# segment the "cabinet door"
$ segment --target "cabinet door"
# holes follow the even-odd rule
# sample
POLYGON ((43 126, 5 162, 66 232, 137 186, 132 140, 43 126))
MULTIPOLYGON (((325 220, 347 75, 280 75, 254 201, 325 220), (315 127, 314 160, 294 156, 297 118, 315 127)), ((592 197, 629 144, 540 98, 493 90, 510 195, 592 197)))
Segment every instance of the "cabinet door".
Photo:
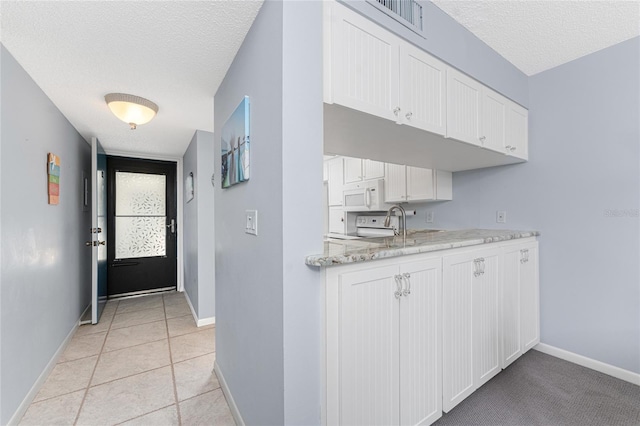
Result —
POLYGON ((332 74, 333 98, 334 102, 366 113, 393 120, 397 119, 394 110, 398 105, 399 38, 355 12, 339 4, 334 4, 334 19, 332 23, 332 62, 333 70, 332 74))
POLYGON ((332 233, 345 234, 345 214, 341 207, 329 207, 329 232, 332 233))
POLYGON ((344 180, 345 184, 357 182, 362 181, 363 177, 362 159, 357 158, 344 157, 344 180))
POLYGON ((385 203, 397 203, 406 201, 407 186, 406 185, 406 166, 403 165, 391 164, 386 163, 385 166, 385 179, 384 183, 385 193, 385 203))
POLYGON ((377 179, 384 178, 385 174, 385 163, 377 161, 365 159, 363 162, 363 173, 364 179, 377 179))
POLYGON ((441 258, 401 265, 405 291, 400 300, 400 424, 405 426, 423 424, 431 424, 441 416, 442 403, 441 338, 441 258))
POLYGON ((433 170, 409 166, 406 166, 406 173, 407 181, 406 185, 407 189, 407 202, 416 202, 420 201, 433 200, 435 197, 434 189, 433 170))
POLYGON ((445 135, 446 131, 445 113, 446 85, 446 65, 423 51, 407 43, 403 43, 400 52, 400 95, 401 117, 404 123, 440 135, 445 135))
POLYGON ((502 314, 501 324, 502 322, 502 368, 505 368, 518 358, 522 353, 521 346, 520 295, 520 273, 521 245, 510 245, 504 249, 503 263, 502 304, 501 310, 502 314))
POLYGON ((473 292, 473 336, 475 366, 474 383, 476 389, 501 371, 500 354, 500 325, 499 321, 500 315, 500 297, 499 250, 494 248, 489 250, 480 250, 476 252, 476 259, 479 259, 480 276, 474 277, 473 292))
POLYGON ((399 301, 394 295, 396 284, 394 277, 398 272, 398 266, 390 266, 343 274, 340 278, 340 318, 339 361, 340 425, 397 425, 399 420, 399 301))
POLYGON ((443 315, 442 355, 443 375, 443 411, 448 412, 475 390, 474 384, 473 313, 472 287, 474 283, 474 258, 473 254, 466 253, 457 255, 443 257, 443 301, 442 305, 443 315))
POLYGON ((326 161, 327 168, 328 186, 328 200, 329 206, 338 206, 342 205, 343 185, 344 178, 343 175, 343 161, 341 157, 326 161))
POLYGON ((483 88, 482 103, 482 109, 481 132, 480 141, 482 146, 489 149, 503 153, 505 152, 506 124, 507 99, 493 91, 487 88, 483 88))
POLYGON ((505 143, 508 148, 507 154, 526 160, 528 159, 528 111, 520 106, 512 102, 509 102, 507 110, 506 123, 506 139, 505 143))
POLYGON ((522 262, 520 266, 520 292, 522 349, 523 353, 535 346, 540 341, 539 326, 539 289, 538 266, 538 243, 534 242, 523 247, 522 257, 522 262))
POLYGON ((482 85, 469 77, 448 67, 447 72, 447 137, 452 138, 475 145, 480 145, 480 135, 481 99, 482 85))

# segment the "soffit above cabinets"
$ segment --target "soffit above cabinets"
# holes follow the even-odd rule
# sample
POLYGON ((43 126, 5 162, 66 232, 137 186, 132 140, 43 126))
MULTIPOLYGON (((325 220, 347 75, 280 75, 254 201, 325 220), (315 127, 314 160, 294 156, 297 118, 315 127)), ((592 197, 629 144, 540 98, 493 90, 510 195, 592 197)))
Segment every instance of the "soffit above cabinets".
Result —
POLYGON ((601 1, 582 1, 578 0, 560 1, 547 1, 531 0, 527 1, 445 0, 433 0, 434 4, 462 25, 526 74, 533 75, 586 55, 640 35, 640 2, 615 0, 601 1))
POLYGON ((250 1, 192 1, 152 2, 140 1, 115 2, 109 1, 66 2, 58 1, 2 1, 1 42, 85 139, 97 136, 107 151, 121 151, 182 157, 196 129, 213 131, 213 97, 262 5, 262 0, 250 1), (149 123, 133 131, 111 113, 104 100, 105 94, 112 92, 129 93, 146 98, 158 104, 159 114, 149 123))

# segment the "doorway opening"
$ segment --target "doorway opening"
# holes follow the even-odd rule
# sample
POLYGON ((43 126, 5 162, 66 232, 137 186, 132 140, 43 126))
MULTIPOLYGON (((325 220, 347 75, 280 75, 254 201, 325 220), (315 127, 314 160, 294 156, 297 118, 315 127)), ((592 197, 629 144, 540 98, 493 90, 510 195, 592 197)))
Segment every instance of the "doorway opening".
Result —
POLYGON ((109 156, 107 160, 107 224, 109 231, 107 238, 107 293, 109 298, 113 298, 173 290, 177 289, 177 222, 176 162, 109 156))

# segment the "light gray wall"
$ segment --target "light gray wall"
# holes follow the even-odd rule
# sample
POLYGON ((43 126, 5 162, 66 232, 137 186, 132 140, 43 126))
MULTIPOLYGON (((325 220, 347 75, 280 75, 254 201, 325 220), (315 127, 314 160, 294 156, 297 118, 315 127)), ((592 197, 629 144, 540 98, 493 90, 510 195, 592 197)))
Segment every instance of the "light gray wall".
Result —
POLYGON ((214 232, 214 189, 211 184, 211 176, 214 171, 214 162, 216 158, 214 154, 214 135, 210 132, 198 130, 195 135, 197 139, 197 176, 194 172, 195 201, 197 201, 198 217, 197 227, 198 237, 198 290, 197 307, 199 319, 208 319, 215 316, 215 253, 213 241, 215 237, 214 232))
POLYGON ((323 142, 322 78, 322 5, 320 1, 285 2, 283 6, 283 114, 282 163, 283 220, 284 322, 285 424, 292 425, 320 424, 322 354, 323 284, 322 276, 318 268, 310 268, 305 265, 303 259, 305 255, 323 251, 322 180, 323 142))
POLYGON ((424 210, 435 210, 434 228, 484 227, 540 230, 541 341, 545 343, 640 374, 640 274, 638 268, 640 227, 637 212, 640 205, 640 119, 640 38, 636 38, 530 77, 530 159, 525 164, 458 173, 454 173, 453 188, 454 201, 420 207, 419 215, 408 222, 410 227, 424 228, 424 210), (495 221, 496 210, 507 210, 507 225, 498 225, 495 221), (610 216, 608 211, 618 211, 619 216, 610 216))
POLYGON ((426 38, 417 34, 364 0, 339 0, 347 5, 393 31, 402 37, 458 69, 524 106, 528 107, 529 99, 527 76, 465 28, 431 2, 419 0, 423 7, 423 15, 425 20, 426 38))
MULTIPOLYGON (((187 203, 186 198, 186 193, 183 202, 183 247, 184 259, 183 263, 184 267, 184 290, 187 294, 198 316, 198 267, 199 263, 198 256, 198 191, 195 187, 195 195, 194 199, 187 203)), ((183 173, 185 178, 192 172, 194 176, 194 182, 198 180, 198 170, 197 166, 198 144, 197 131, 193 137, 183 157, 183 173)))
POLYGON ((246 424, 281 425, 284 421, 283 326, 283 222, 282 95, 283 91, 282 72, 282 2, 267 0, 263 5, 214 98, 215 160, 216 185, 215 189, 216 325, 216 361, 227 383, 246 424), (220 189, 220 130, 246 94, 250 97, 251 133, 251 180, 226 189, 220 189), (244 234, 246 209, 257 209, 259 236, 244 234))
POLYGON ((207 319, 215 316, 215 268, 213 243, 214 239, 213 204, 214 192, 210 182, 210 178, 213 171, 213 133, 197 130, 194 135, 183 157, 183 167, 185 179, 192 172, 194 177, 194 198, 187 203, 186 194, 183 202, 184 228, 184 289, 188 296, 199 319, 207 319))
POLYGON ((2 402, 0 417, 0 424, 7 423, 64 340, 75 325, 90 299, 90 252, 83 243, 89 239, 90 213, 82 211, 82 170, 90 178, 90 147, 5 48, 1 47, 1 176, 1 282, 1 352, 2 402), (49 151, 61 157, 60 205, 47 205, 47 178, 46 159, 49 151))

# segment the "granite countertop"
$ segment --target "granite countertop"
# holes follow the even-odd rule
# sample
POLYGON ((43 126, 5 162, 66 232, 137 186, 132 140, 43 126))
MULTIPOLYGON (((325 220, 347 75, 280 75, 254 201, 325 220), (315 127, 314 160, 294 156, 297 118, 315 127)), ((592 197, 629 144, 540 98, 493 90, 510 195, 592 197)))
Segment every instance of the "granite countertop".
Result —
POLYGON ((312 266, 327 266, 368 261, 373 260, 464 247, 538 236, 539 231, 496 230, 477 229, 468 229, 464 230, 444 230, 440 231, 428 230, 408 230, 405 243, 402 236, 390 237, 366 238, 351 240, 342 240, 330 239, 324 243, 324 252, 320 254, 310 255, 305 258, 305 264, 312 266))

